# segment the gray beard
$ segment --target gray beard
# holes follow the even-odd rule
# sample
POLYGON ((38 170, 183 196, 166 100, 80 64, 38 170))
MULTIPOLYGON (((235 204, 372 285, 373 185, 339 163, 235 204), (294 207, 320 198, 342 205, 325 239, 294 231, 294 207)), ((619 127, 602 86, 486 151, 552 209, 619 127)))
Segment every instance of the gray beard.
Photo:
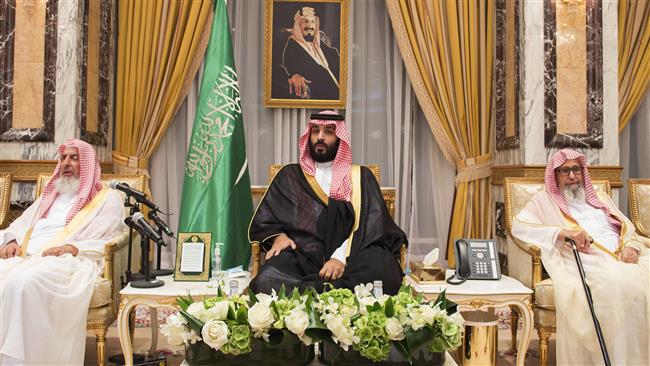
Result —
POLYGON ((55 187, 56 191, 60 194, 64 194, 77 193, 80 185, 80 181, 78 178, 62 176, 55 181, 55 187))
POLYGON ((571 188, 565 187, 562 191, 562 193, 566 200, 571 203, 584 203, 585 201, 585 193, 584 186, 580 183, 578 183, 578 187, 574 190, 570 189, 571 188))

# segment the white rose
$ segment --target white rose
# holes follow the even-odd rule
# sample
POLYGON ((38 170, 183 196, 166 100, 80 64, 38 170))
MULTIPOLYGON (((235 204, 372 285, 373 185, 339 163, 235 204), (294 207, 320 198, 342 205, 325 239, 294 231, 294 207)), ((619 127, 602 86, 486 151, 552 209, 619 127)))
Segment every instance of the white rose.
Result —
POLYGON ((387 318, 386 330, 389 340, 402 340, 405 338, 404 329, 402 325, 399 320, 393 317, 387 318))
POLYGON ((350 318, 358 313, 357 310, 356 306, 352 306, 344 304, 341 304, 339 312, 344 317, 350 318))
POLYGON ((377 300, 373 297, 365 297, 363 298, 359 298, 359 313, 362 315, 366 315, 368 312, 366 306, 373 306, 374 304, 377 300))
POLYGON ((412 329, 417 331, 418 330, 426 325, 427 323, 422 313, 422 307, 420 306, 416 306, 418 307, 413 307, 408 310, 408 314, 410 319, 409 323, 412 329))
POLYGON ((274 299, 274 297, 270 295, 264 293, 260 293, 255 295, 258 301, 259 302, 267 306, 270 306, 270 304, 274 299))
POLYGON ((187 311, 188 314, 199 320, 204 323, 208 320, 208 315, 207 313, 203 302, 195 302, 188 306, 187 311))
POLYGON ((293 308, 290 312, 285 318, 285 324, 288 330, 297 335, 302 336, 307 328, 309 324, 309 317, 306 312, 299 308, 293 308))
POLYGON ((218 350, 224 345, 228 342, 229 330, 227 325, 224 321, 212 319, 206 322, 203 327, 201 333, 204 342, 213 349, 218 350))
POLYGON ((229 307, 229 303, 226 299, 213 304, 215 305, 207 310, 208 319, 226 320, 229 307))
POLYGON ((179 346, 183 344, 185 339, 183 336, 184 333, 188 333, 185 324, 184 319, 177 314, 172 314, 167 318, 166 323, 161 326, 160 333, 168 337, 167 338, 169 345, 179 346))
POLYGON ((258 302, 248 309, 248 317, 249 323, 254 331, 262 331, 266 330, 270 328, 274 321, 274 317, 272 312, 269 306, 262 303, 258 302))
POLYGON ((432 325, 434 323, 436 315, 438 315, 439 311, 437 311, 431 307, 427 305, 424 305, 420 306, 421 315, 426 324, 432 325))
POLYGON ((349 346, 358 341, 358 337, 354 336, 354 332, 347 324, 347 320, 348 319, 336 316, 329 319, 326 324, 327 328, 332 332, 332 339, 337 343, 345 350, 347 351, 349 346))

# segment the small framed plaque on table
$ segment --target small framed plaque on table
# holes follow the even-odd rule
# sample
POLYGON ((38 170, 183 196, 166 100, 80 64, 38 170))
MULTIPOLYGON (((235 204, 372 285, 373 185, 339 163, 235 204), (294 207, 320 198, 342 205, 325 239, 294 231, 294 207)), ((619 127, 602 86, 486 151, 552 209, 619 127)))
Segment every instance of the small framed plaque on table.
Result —
POLYGON ((175 281, 208 281, 210 272, 211 240, 211 233, 208 232, 204 233, 178 233, 176 260, 174 278, 175 281))

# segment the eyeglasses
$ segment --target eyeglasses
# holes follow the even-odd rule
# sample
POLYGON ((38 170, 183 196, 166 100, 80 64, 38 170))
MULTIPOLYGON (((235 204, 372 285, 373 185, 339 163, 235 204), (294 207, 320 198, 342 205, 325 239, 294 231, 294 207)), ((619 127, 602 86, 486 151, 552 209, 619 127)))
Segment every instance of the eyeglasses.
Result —
POLYGON ((574 166, 570 167, 561 167, 554 170, 560 174, 560 176, 569 176, 572 171, 575 176, 578 176, 582 174, 582 167, 580 166, 574 166))

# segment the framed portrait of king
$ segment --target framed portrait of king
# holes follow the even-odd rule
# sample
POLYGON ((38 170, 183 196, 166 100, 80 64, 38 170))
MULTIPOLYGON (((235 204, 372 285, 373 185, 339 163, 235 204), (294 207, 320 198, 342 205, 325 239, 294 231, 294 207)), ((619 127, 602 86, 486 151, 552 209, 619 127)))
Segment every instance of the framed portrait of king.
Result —
POLYGON ((307 1, 285 0, 270 0, 265 2, 264 79, 264 106, 275 108, 345 108, 347 93, 347 80, 348 0, 315 0, 307 1))

